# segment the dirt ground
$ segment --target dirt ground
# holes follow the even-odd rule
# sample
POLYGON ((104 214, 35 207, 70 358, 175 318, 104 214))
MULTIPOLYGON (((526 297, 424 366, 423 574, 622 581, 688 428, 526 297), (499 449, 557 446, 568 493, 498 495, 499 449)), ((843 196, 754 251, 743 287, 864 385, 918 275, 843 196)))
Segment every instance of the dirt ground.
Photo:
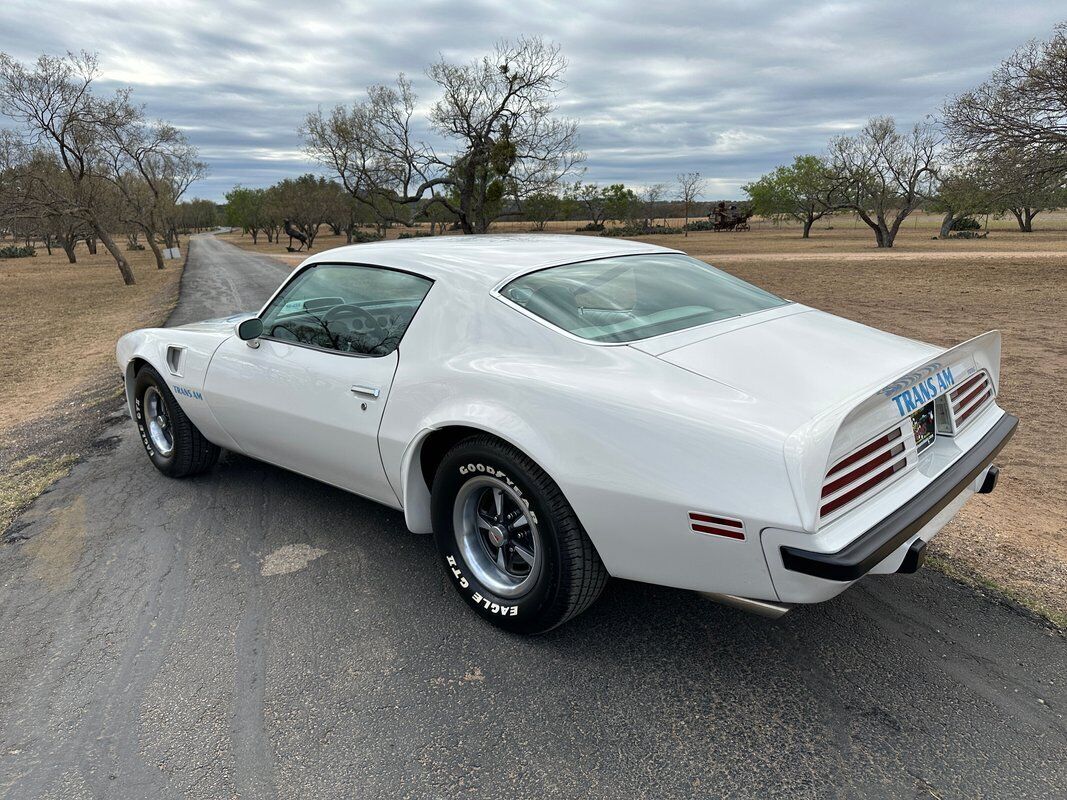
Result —
POLYGON ((126 252, 136 277, 135 286, 125 286, 114 262, 102 246, 94 257, 80 244, 77 264, 69 264, 61 250, 49 257, 41 247, 36 257, 0 260, 0 532, 4 531, 16 513, 82 456, 94 437, 100 419, 114 412, 121 385, 114 359, 115 342, 126 331, 163 322, 176 302, 183 263, 174 260, 162 271, 156 269, 150 251, 126 252))
MULTIPOLYGON (((780 295, 879 328, 947 347, 994 328, 1003 331, 1004 343, 1000 405, 1022 418, 1018 433, 998 459, 1004 470, 996 493, 975 497, 935 541, 934 556, 941 566, 961 578, 996 588, 1067 627, 1067 403, 1067 233, 1067 211, 1039 215, 1035 232, 1026 235, 1012 229, 1013 220, 991 220, 988 239, 936 241, 938 218, 920 214, 908 219, 893 249, 878 251, 866 226, 846 217, 817 223, 809 240, 802 240, 796 227, 757 223, 750 232, 651 236, 645 241, 681 249, 780 295)), ((224 237, 238 245, 297 263, 305 256, 286 254, 284 246, 261 241, 254 248, 249 238, 232 232, 224 237)), ((344 244, 344 238, 325 235, 316 240, 316 251, 344 244)), ((573 231, 576 223, 550 223, 549 232, 573 231)), ((498 230, 529 230, 529 224, 503 223, 498 230)))

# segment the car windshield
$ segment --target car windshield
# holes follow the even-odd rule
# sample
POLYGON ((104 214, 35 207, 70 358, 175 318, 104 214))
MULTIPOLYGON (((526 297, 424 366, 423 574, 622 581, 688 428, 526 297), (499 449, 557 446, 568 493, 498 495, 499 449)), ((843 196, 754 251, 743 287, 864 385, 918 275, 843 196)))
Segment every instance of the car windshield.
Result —
POLYGON ((519 277, 505 286, 500 294, 524 309, 576 336, 596 342, 624 343, 685 329, 740 315, 784 305, 787 301, 686 255, 665 253, 607 258, 549 268, 519 277))

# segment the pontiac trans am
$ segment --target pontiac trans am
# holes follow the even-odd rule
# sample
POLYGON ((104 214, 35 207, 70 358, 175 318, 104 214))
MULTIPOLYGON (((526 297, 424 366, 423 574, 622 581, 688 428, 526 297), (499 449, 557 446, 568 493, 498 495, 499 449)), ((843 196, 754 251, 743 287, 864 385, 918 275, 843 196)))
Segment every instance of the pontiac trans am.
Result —
POLYGON ((556 627, 594 603, 610 576, 688 589, 767 615, 832 598, 868 573, 909 573, 920 567, 927 543, 974 492, 992 491, 999 471, 992 461, 1013 433, 1018 420, 997 406, 1001 337, 992 331, 948 350, 896 336, 777 297, 675 250, 636 242, 579 236, 515 235, 426 238, 343 247, 312 256, 291 274, 258 313, 124 335, 116 345, 130 411, 148 456, 159 472, 177 478, 210 470, 223 448, 279 466, 401 510, 412 533, 433 533, 445 573, 472 610, 504 629, 534 634, 556 627))

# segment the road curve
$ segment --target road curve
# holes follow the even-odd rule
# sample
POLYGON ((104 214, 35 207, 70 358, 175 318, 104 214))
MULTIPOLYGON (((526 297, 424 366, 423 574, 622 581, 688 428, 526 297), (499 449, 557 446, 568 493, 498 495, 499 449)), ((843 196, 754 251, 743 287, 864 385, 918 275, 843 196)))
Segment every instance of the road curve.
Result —
MULTIPOLYGON (((170 481, 151 468, 127 419, 118 419, 91 456, 38 500, 19 521, 19 542, 0 546, 0 798, 24 798, 671 797, 1053 797, 1067 786, 1065 638, 1022 613, 927 570, 915 576, 873 577, 835 601, 769 622, 680 591, 615 581, 594 608, 560 630, 533 640, 504 635, 476 619, 449 586, 429 538, 407 534, 400 514, 276 468, 228 454, 209 476, 170 481)), ((290 268, 208 237, 194 237, 173 324, 257 308, 290 268)))

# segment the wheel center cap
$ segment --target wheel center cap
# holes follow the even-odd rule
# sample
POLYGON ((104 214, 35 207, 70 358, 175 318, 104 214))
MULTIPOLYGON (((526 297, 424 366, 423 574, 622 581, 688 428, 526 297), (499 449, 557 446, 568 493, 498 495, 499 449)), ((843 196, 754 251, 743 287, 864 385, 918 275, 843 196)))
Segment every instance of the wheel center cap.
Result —
POLYGON ((498 524, 490 527, 488 531, 488 537, 491 544, 495 547, 499 547, 507 540, 508 536, 506 529, 502 526, 498 524))

